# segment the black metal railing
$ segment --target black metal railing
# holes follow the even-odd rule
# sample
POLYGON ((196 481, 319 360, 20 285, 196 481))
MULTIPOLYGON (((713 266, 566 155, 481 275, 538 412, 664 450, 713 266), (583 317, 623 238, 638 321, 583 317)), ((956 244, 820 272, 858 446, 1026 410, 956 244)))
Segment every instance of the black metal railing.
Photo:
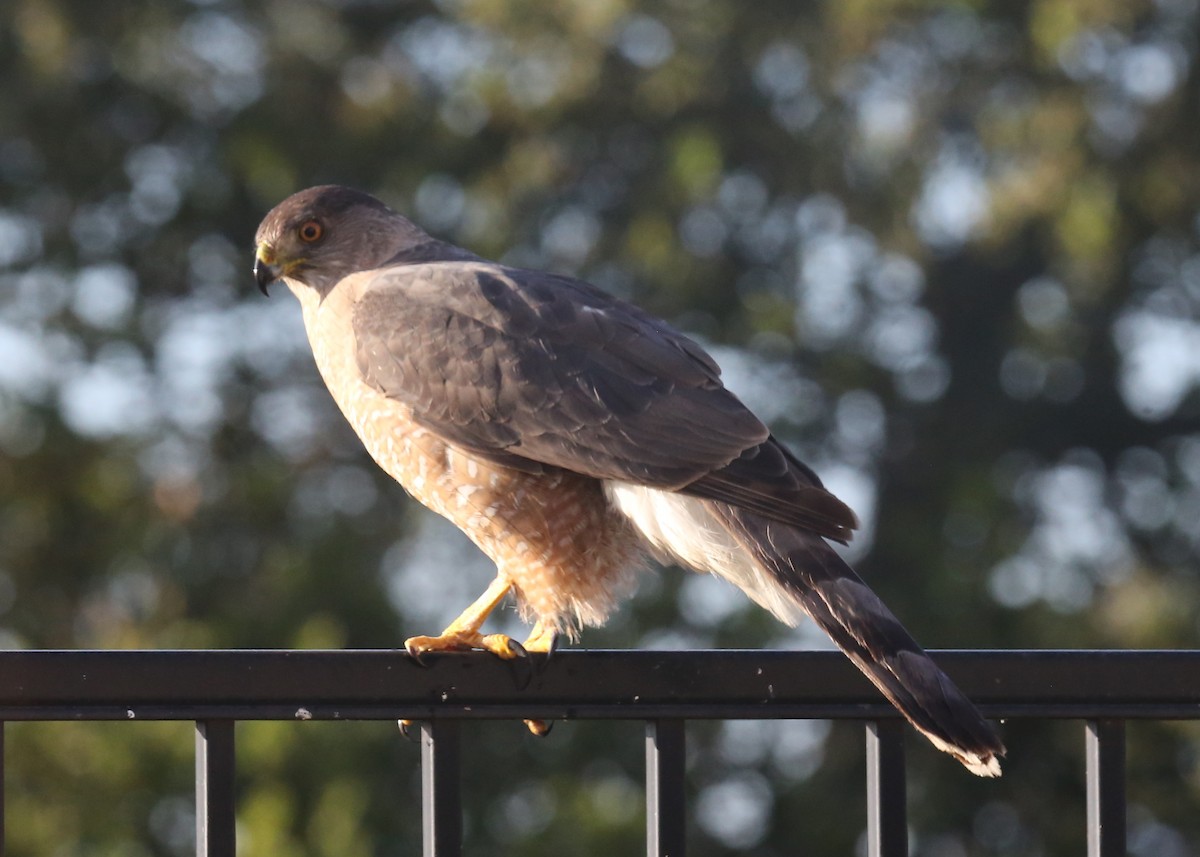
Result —
MULTIPOLYGON (((196 723, 197 854, 209 857, 233 857, 235 852, 234 725, 238 720, 413 720, 421 723, 424 854, 428 857, 453 857, 461 852, 460 733, 465 721, 503 718, 640 720, 646 723, 647 855, 681 857, 685 852, 685 721, 720 719, 853 719, 865 721, 867 740, 868 853, 875 857, 907 854, 903 722, 839 652, 721 651, 696 652, 572 651, 508 663, 483 654, 430 656, 424 667, 397 651, 29 651, 0 653, 0 768, 3 763, 3 720, 190 720, 196 723)), ((1129 719, 1200 719, 1200 651, 942 651, 932 655, 988 716, 996 718, 1073 718, 1086 722, 1088 855, 1102 857, 1125 854, 1125 721, 1129 719)), ((2 794, 0 790, 0 847, 3 833, 2 794)))

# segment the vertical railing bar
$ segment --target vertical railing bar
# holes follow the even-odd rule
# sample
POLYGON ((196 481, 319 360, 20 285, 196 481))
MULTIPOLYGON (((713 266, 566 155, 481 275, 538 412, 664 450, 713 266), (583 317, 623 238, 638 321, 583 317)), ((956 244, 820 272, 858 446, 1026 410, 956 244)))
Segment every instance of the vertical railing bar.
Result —
POLYGON ((422 793, 423 857, 460 857, 462 850, 462 823, 460 741, 458 721, 441 719, 421 723, 421 771, 422 793))
POLYGON ((898 719, 870 721, 866 726, 867 767, 868 857, 908 857, 908 836, 906 812, 906 779, 903 723, 898 719))
POLYGON ((195 723, 195 764, 196 844, 198 857, 235 857, 236 844, 234 783, 235 771, 234 720, 204 720, 195 723))
POLYGON ((3 857, 6 850, 5 821, 6 794, 5 785, 6 776, 5 741, 5 722, 0 720, 0 857, 3 857))
POLYGON ((646 721, 646 755, 647 857, 684 857, 686 852, 685 821, 686 798, 684 785, 686 753, 685 742, 686 722, 677 718, 646 721))
POLYGON ((1124 857, 1126 850, 1126 773, 1125 725, 1123 720, 1092 720, 1086 724, 1087 806, 1087 857, 1124 857))

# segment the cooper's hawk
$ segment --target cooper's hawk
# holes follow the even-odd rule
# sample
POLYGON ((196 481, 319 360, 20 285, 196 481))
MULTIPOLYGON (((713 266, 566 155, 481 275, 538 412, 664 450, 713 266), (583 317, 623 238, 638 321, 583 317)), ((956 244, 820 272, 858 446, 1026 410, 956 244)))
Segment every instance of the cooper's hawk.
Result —
POLYGON ((788 625, 808 614, 919 731, 978 775, 998 776, 1004 749, 994 729, 920 648, 889 610, 825 541, 847 542, 856 524, 855 515, 722 384, 717 364, 698 344, 645 312, 577 279, 493 263, 433 238, 371 196, 339 186, 321 186, 290 196, 268 214, 257 231, 255 275, 261 290, 281 277, 298 297, 317 366, 336 402, 378 464, 422 503, 456 523, 497 565, 497 578, 480 598, 437 637, 412 637, 405 644, 413 655, 435 650, 481 648, 504 657, 551 648, 557 634, 602 623, 629 590, 645 553, 726 578, 788 625), (504 636, 480 632, 487 615, 510 593, 525 619, 537 621, 524 647, 504 636))

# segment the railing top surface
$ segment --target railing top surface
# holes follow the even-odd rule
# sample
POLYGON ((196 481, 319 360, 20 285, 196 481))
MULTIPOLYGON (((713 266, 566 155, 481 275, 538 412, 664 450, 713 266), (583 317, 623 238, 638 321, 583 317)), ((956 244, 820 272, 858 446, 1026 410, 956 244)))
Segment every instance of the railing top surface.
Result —
MULTIPOLYGON (((507 663, 482 653, 435 655, 422 667, 400 650, 337 650, 27 651, 0 652, 0 719, 420 719, 432 717, 493 718, 515 717, 640 719, 649 717, 742 718, 886 717, 895 714, 881 696, 838 651, 720 650, 686 651, 571 650, 507 663)), ((935 659, 988 716, 1200 718, 1200 651, 1184 650, 931 651, 935 659)))

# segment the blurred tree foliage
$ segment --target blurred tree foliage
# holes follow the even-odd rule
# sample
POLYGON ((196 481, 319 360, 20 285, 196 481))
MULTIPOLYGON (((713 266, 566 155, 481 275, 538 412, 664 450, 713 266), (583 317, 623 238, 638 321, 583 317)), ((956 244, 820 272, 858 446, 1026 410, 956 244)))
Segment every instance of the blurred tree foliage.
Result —
MULTIPOLYGON (((714 346, 734 387, 862 513, 866 528, 851 552, 864 574, 929 647, 1195 647, 1200 626, 1200 396, 1200 86, 1196 0, 988 3, 443 0, 439 2, 7 0, 0 8, 0 470, 0 639, 10 647, 386 647, 441 626, 489 575, 485 563, 373 469, 318 384, 290 296, 265 301, 250 289, 250 239, 261 214, 290 191, 331 180, 372 190, 440 235, 497 258, 579 274, 673 319, 714 346)), ((185 724, 15 724, 8 731, 9 854, 174 855, 191 853, 190 728, 185 724)), ((416 752, 387 724, 243 724, 239 729, 242 854, 385 855, 417 853, 416 752)), ((691 728, 694 854, 852 854, 864 829, 862 731, 849 725, 728 723, 691 728)), ((634 854, 642 833, 638 724, 579 724, 536 742, 515 724, 484 724, 469 739, 469 853, 634 854)), ((1077 724, 1009 724, 1006 778, 983 784, 914 741, 910 786, 916 855, 1077 854, 1083 849, 1082 731, 1077 724)), ((671 571, 648 577, 637 599, 585 645, 797 646, 818 640, 811 628, 790 632, 712 581, 671 571)), ((1194 725, 1131 726, 1131 853, 1170 856, 1200 851, 1200 735, 1194 725)))

